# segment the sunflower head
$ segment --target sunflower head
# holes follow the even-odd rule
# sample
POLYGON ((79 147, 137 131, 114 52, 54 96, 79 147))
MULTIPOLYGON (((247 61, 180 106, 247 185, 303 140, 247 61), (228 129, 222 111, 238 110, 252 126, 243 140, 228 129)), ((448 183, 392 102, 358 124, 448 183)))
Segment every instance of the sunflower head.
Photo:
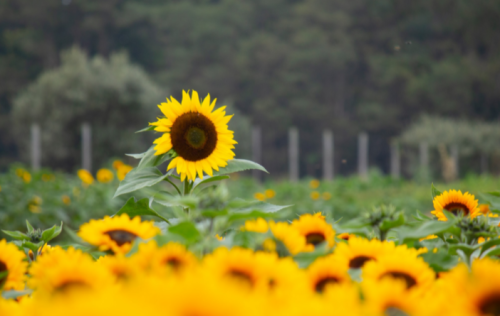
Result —
POLYGON ((11 290, 24 290, 24 285, 25 275, 27 267, 26 257, 24 253, 18 249, 16 245, 9 243, 5 240, 0 240, 0 273, 2 273, 2 276, 0 276, 0 289, 11 290))
POLYGON ((370 240, 352 235, 347 242, 339 243, 334 253, 339 256, 347 259, 348 267, 352 269, 358 269, 363 267, 368 261, 375 261, 382 256, 394 252, 395 246, 393 242, 380 241, 376 239, 370 240))
POLYGON ((327 223, 324 218, 320 213, 316 213, 315 215, 307 214, 302 215, 298 220, 294 220, 291 225, 292 228, 298 231, 301 235, 305 237, 308 250, 312 251, 316 245, 326 242, 330 248, 334 245, 335 239, 334 241, 335 232, 330 224, 327 223))
POLYGON ((462 214, 464 216, 468 216, 473 218, 481 214, 481 212, 478 206, 478 200, 475 200, 475 196, 467 192, 463 193, 459 190, 451 190, 449 191, 445 191, 440 195, 436 196, 433 201, 434 209, 431 213, 435 215, 438 219, 442 221, 446 221, 447 219, 443 212, 445 210, 452 213, 456 215, 462 214))
POLYGON ((104 168, 100 168, 102 169, 99 169, 96 175, 98 181, 102 183, 108 183, 112 181, 114 177, 114 175, 112 171, 108 169, 104 168))
POLYGON ((171 242, 158 248, 157 244, 154 240, 148 241, 150 242, 140 244, 138 252, 132 256, 133 263, 143 270, 156 275, 163 275, 168 272, 179 273, 186 271, 190 271, 198 265, 198 260, 194 254, 187 250, 185 246, 179 243, 171 242))
POLYGON ((308 267, 307 272, 309 279, 311 289, 318 293, 324 293, 329 287, 351 281, 348 272, 348 266, 346 258, 334 255, 328 255, 330 256, 321 257, 317 259, 308 267))
POLYGON ((107 216, 103 219, 99 220, 92 220, 88 223, 82 225, 78 234, 82 239, 93 245, 98 246, 101 251, 111 250, 116 253, 126 253, 130 250, 132 242, 138 237, 142 239, 149 239, 160 233, 159 228, 155 227, 153 222, 147 221, 142 222, 139 215, 132 219, 131 220, 127 214, 123 214, 118 216, 112 217, 107 216))
POLYGON ((197 92, 193 91, 191 96, 184 90, 181 104, 172 97, 158 107, 166 117, 159 118, 157 122, 149 124, 155 126, 155 130, 164 134, 154 141, 156 151, 155 155, 163 154, 171 150, 175 151, 177 156, 171 161, 167 169, 169 170, 176 167, 182 181, 187 179, 194 181, 197 175, 203 180, 203 174, 213 175, 213 171, 226 166, 228 160, 235 158, 232 150, 237 142, 233 138, 233 132, 229 130, 227 124, 232 116, 226 116, 224 106, 214 111, 215 99, 211 102, 209 94, 201 103, 197 92))

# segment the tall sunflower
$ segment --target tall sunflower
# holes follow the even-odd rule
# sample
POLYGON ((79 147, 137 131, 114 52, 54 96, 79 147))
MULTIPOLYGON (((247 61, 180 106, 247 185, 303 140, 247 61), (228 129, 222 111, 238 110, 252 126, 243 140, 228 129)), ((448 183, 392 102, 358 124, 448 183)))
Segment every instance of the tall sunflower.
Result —
POLYGON ((348 269, 347 258, 334 255, 329 255, 327 256, 318 258, 307 268, 307 272, 309 279, 311 289, 318 293, 322 293, 332 285, 345 283, 352 281, 348 273, 348 269))
POLYGON ((225 115, 225 106, 221 107, 214 111, 216 99, 211 102, 209 94, 201 103, 197 92, 193 91, 191 96, 183 90, 182 104, 172 97, 158 107, 166 117, 159 118, 157 122, 149 124, 155 126, 155 131, 165 133, 154 141, 155 147, 155 155, 163 154, 173 149, 177 155, 168 165, 167 171, 176 167, 182 181, 186 179, 194 181, 197 175, 203 180, 203 173, 213 176, 213 170, 219 171, 219 167, 225 167, 228 160, 233 159, 235 155, 232 150, 237 143, 234 139, 233 131, 229 130, 227 124, 233 115, 225 115))
POLYGON ((446 210, 456 215, 461 213, 465 216, 469 216, 473 218, 481 214, 481 210, 478 206, 478 200, 475 200, 475 196, 467 192, 463 193, 459 190, 452 190, 448 191, 444 191, 441 195, 436 196, 433 201, 434 211, 430 212, 433 214, 441 221, 448 221, 442 210, 446 210))
POLYGON ((6 240, 0 240, 0 273, 8 273, 2 277, 0 275, 0 290, 2 287, 6 290, 24 290, 24 285, 25 274, 27 267, 27 262, 25 261, 26 257, 24 253, 18 249, 16 245, 6 242, 6 240))

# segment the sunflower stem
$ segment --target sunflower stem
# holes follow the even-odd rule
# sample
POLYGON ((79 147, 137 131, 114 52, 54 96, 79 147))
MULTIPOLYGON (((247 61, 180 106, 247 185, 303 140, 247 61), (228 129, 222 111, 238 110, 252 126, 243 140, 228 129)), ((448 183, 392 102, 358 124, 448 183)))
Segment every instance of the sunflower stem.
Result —
POLYGON ((182 194, 180 190, 172 181, 167 178, 169 177, 165 178, 165 181, 169 182, 176 190, 181 197, 182 195, 182 194))

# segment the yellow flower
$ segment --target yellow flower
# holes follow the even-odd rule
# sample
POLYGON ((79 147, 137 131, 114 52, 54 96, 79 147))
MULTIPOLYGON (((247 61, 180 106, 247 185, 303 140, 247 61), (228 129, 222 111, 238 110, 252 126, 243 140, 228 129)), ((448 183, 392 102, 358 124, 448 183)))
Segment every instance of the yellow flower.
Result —
POLYGON ((24 289, 24 283, 27 266, 27 262, 24 261, 26 257, 24 253, 18 249, 16 245, 9 243, 5 240, 0 240, 0 273, 7 271, 7 275, 0 277, 0 288, 3 283, 3 290, 17 290, 19 291, 24 289))
POLYGON ((234 158, 233 150, 235 142, 233 132, 229 130, 227 124, 233 115, 225 116, 224 106, 214 111, 215 99, 211 104, 209 94, 201 103, 197 92, 193 91, 191 96, 183 90, 182 104, 172 97, 166 102, 158 106, 165 116, 156 122, 149 124, 155 126, 155 131, 164 133, 161 137, 155 140, 155 155, 165 154, 173 149, 177 155, 168 165, 167 170, 177 168, 177 172, 180 176, 182 182, 186 179, 194 181, 197 176, 203 180, 203 173, 213 176, 213 170, 219 171, 219 167, 226 167, 227 161, 234 158))
POLYGON ((21 168, 17 168, 16 171, 15 170, 17 176, 22 179, 23 176, 26 171, 27 170, 25 170, 21 168))
POLYGON ((435 215, 441 221, 448 221, 442 210, 446 210, 456 215, 460 213, 465 216, 469 216, 473 218, 481 214, 480 210, 478 207, 478 200, 475 200, 475 197, 467 192, 463 194, 461 191, 452 190, 448 191, 444 191, 441 195, 435 197, 433 201, 434 209, 431 213, 435 215))
POLYGON ((92 175, 88 171, 84 169, 80 169, 77 173, 78 176, 85 185, 89 185, 93 183, 94 181, 94 179, 92 175))
POLYGON ((279 222, 275 223, 274 221, 269 221, 269 227, 275 237, 284 243, 290 253, 294 255, 303 251, 306 247, 306 238, 298 232, 299 231, 291 227, 288 223, 284 222, 279 222))
POLYGON ((347 259, 345 258, 333 255, 328 255, 328 256, 317 258, 307 269, 307 273, 309 277, 310 285, 311 290, 322 294, 326 289, 332 285, 339 284, 352 281, 351 280, 348 273, 348 268, 347 259))
POLYGON ((72 191, 72 192, 75 197, 79 197, 80 195, 80 189, 78 187, 74 187, 72 191))
POLYGON ((28 207, 29 211, 36 214, 41 212, 42 211, 40 206, 31 204, 28 207))
POLYGON ((320 193, 316 191, 314 191, 310 193, 310 195, 311 199, 316 200, 320 198, 320 193))
POLYGON ((438 236, 436 235, 429 235, 429 236, 419 239, 419 241, 434 239, 438 238, 438 236))
POLYGON ((292 222, 291 227, 299 232, 300 236, 301 235, 305 237, 307 246, 306 250, 310 251, 314 250, 314 247, 321 243, 326 242, 329 247, 333 247, 335 242, 334 235, 335 237, 335 232, 330 224, 329 224, 322 218, 320 216, 308 214, 303 214, 305 215, 301 215, 299 219, 292 222))
POLYGON ((30 183, 32 178, 31 174, 29 172, 25 172, 22 177, 23 181, 26 183, 30 183))
POLYGON ((314 179, 310 181, 309 186, 313 189, 315 189, 319 187, 320 183, 318 180, 314 179))
POLYGON ((163 275, 170 272, 179 273, 185 271, 192 271, 198 264, 198 260, 193 253, 187 250, 185 246, 179 243, 171 242, 160 247, 152 240, 147 243, 143 243, 139 244, 139 249, 137 253, 132 256, 132 258, 137 266, 141 267, 142 270, 158 275, 163 275))
POLYGON ((316 217, 317 217, 323 220, 326 220, 326 218, 321 212, 317 212, 312 215, 316 217))
POLYGON ((124 165, 124 163, 122 161, 118 160, 114 160, 112 164, 112 168, 116 170, 118 170, 120 167, 124 165))
POLYGON ((272 238, 268 238, 266 239, 265 239, 262 245, 263 249, 269 252, 275 252, 276 250, 276 243, 272 238))
POLYGON ((102 183, 108 183, 112 181, 114 177, 113 173, 112 171, 108 169, 102 168, 103 169, 99 169, 96 176, 97 176, 97 180, 102 183))
POLYGON ((265 219, 258 217, 260 218, 258 218, 254 220, 247 220, 242 228, 242 230, 250 231, 255 232, 261 233, 265 233, 267 232, 269 228, 268 224, 265 219))
POLYGON ((131 244, 136 238, 147 239, 151 238, 160 233, 159 228, 155 227, 153 221, 144 221, 143 223, 138 215, 131 220, 127 214, 111 217, 107 216, 100 220, 91 220, 81 226, 78 234, 82 239, 91 244, 99 247, 101 251, 111 250, 116 253, 127 253, 131 248, 131 244))
POLYGON ((55 176, 50 174, 43 174, 41 178, 42 180, 42 181, 46 182, 51 181, 55 179, 55 176))
POLYGON ((97 261, 98 264, 102 265, 110 272, 114 275, 117 281, 125 281, 134 277, 138 275, 141 271, 140 267, 136 263, 135 261, 121 254, 115 255, 108 255, 100 257, 97 261))
POLYGON ((366 239, 352 235, 347 239, 347 243, 339 243, 335 250, 335 254, 347 259, 349 268, 354 269, 362 268, 367 262, 377 259, 385 254, 394 252, 395 246, 393 242, 383 242, 375 239, 371 240, 366 239))
POLYGON ((118 181, 123 181, 125 177, 133 168, 133 167, 129 165, 124 164, 120 166, 117 171, 117 178, 120 180, 118 181))
POLYGON ((254 198, 260 201, 264 201, 266 198, 267 197, 263 194, 258 192, 259 193, 255 193, 254 196, 254 198))
POLYGON ((266 198, 270 199, 274 197, 275 197, 276 193, 275 191, 271 189, 267 189, 266 191, 265 189, 265 194, 266 198))
POLYGON ((356 235, 348 233, 342 233, 335 236, 339 239, 340 239, 348 241, 350 238, 355 237, 356 237, 356 235))
POLYGON ((327 201, 331 199, 332 195, 328 192, 324 192, 323 194, 322 192, 322 196, 323 200, 327 201))
POLYGON ((215 235, 215 236, 218 241, 221 241, 225 239, 224 237, 223 237, 218 234, 215 235))
POLYGON ((62 202, 66 205, 70 205, 71 201, 70 197, 67 195, 63 195, 61 199, 62 199, 62 202))

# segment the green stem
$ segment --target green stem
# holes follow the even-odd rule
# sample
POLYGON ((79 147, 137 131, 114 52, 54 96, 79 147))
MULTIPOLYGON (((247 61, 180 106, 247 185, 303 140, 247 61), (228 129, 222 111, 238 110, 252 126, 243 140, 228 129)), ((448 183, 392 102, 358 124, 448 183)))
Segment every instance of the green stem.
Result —
MULTIPOLYGON (((191 190, 190 181, 186 179, 186 181, 184 183, 184 195, 189 195, 191 190)), ((190 212, 189 211, 189 208, 185 207, 183 208, 186 213, 190 212)))
POLYGON ((169 177, 165 178, 165 181, 169 182, 176 190, 178 193, 178 194, 182 196, 182 194, 180 190, 173 182, 168 179, 168 178, 169 177))

